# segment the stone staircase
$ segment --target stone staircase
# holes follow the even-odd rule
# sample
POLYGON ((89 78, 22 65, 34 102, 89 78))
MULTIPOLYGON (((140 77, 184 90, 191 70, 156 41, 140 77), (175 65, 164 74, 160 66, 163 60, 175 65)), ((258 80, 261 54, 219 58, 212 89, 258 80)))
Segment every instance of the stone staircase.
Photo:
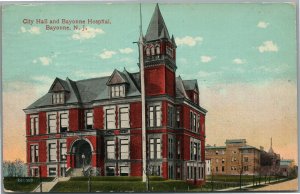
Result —
POLYGON ((32 192, 50 192, 50 191, 58 182, 67 181, 71 178, 69 177, 56 177, 53 181, 49 182, 43 182, 38 185, 32 192))
POLYGON ((71 172, 70 171, 70 176, 73 177, 83 176, 83 169, 81 168, 73 168, 71 172))

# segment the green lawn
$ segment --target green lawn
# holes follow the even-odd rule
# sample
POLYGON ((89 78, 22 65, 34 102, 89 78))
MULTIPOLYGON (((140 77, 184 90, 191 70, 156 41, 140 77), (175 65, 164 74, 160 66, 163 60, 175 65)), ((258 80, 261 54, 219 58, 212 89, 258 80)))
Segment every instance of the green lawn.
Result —
MULTIPOLYGON (((142 182, 140 177, 92 177, 91 182, 92 192, 124 192, 146 192, 146 184, 142 182)), ((156 192, 160 191, 161 192, 184 191, 192 190, 196 188, 196 186, 187 184, 185 181, 175 180, 164 180, 158 177, 151 177, 150 182, 150 187, 151 191, 156 192)), ((50 192, 88 192, 88 177, 73 177, 69 181, 65 182, 59 182, 50 192)))
MULTIPOLYGON (((29 177, 4 177, 4 188, 8 190, 16 191, 21 192, 29 192, 36 188, 39 184, 40 183, 40 179, 39 178, 29 177)), ((41 179, 45 182, 46 181, 51 181, 54 179, 52 178, 45 178, 41 179)))
MULTIPOLYGON (((238 175, 216 175, 214 176, 213 177, 213 181, 220 182, 229 182, 227 183, 234 182, 239 183, 240 179, 240 176, 238 175)), ((277 178, 273 176, 268 177, 262 176, 260 177, 257 175, 254 177, 251 175, 242 175, 242 183, 246 183, 248 184, 252 182, 253 182, 253 177, 254 179, 254 181, 260 181, 262 182, 266 180, 268 181, 270 177, 270 180, 274 180, 277 178)), ((207 181, 211 181, 212 180, 212 176, 207 176, 207 181)))

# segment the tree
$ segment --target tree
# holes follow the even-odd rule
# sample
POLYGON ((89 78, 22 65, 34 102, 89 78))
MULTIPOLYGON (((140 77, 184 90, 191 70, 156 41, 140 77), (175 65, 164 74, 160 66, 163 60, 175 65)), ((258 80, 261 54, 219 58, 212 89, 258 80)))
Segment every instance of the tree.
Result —
POLYGON ((22 177, 26 176, 27 172, 25 163, 20 159, 16 159, 15 161, 4 161, 3 164, 3 170, 4 176, 11 177, 22 177))

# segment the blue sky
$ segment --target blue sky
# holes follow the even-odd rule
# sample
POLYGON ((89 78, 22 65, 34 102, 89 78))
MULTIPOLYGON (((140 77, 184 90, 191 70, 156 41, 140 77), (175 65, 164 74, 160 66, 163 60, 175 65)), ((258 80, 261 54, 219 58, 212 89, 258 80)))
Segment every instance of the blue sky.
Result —
MULTIPOLYGON (((291 4, 276 3, 256 4, 243 3, 237 4, 160 4, 160 8, 170 35, 174 34, 177 45, 177 75, 181 75, 182 79, 198 79, 200 90, 200 104, 209 111, 207 118, 207 131, 208 143, 224 144, 225 138, 237 138, 241 137, 249 139, 249 143, 257 146, 261 145, 268 147, 269 137, 276 131, 277 139, 273 136, 273 144, 286 149, 294 149, 298 139, 293 139, 291 146, 288 137, 295 137, 297 127, 296 94, 296 7, 291 4), (253 133, 261 133, 261 137, 253 141, 253 133), (288 133, 286 141, 282 142, 279 137, 288 133), (246 118, 236 118, 243 113, 246 118), (215 134, 228 134, 224 137, 215 134), (258 124, 249 123, 249 117, 253 122, 258 124), (256 107, 264 109, 258 111, 256 107), (289 126, 284 125, 291 122, 289 126)), ((4 111, 13 110, 18 112, 20 121, 23 126, 23 109, 47 91, 55 77, 66 78, 76 80, 108 75, 112 73, 114 68, 121 70, 125 67, 130 72, 137 72, 138 52, 137 45, 132 43, 138 40, 139 32, 139 4, 88 4, 58 5, 28 4, 26 5, 8 5, 3 8, 3 73, 4 111), (84 33, 73 31, 45 31, 45 25, 35 24, 31 25, 23 23, 23 19, 109 19, 112 24, 87 25, 89 31, 84 33), (23 103, 13 104, 12 95, 16 101, 23 95, 23 103)), ((143 31, 145 35, 151 17, 154 10, 155 4, 142 4, 143 18, 143 31)), ((4 130, 15 130, 16 138, 18 129, 11 129, 10 122, 16 122, 8 116, 4 120, 4 130)), ((286 156, 294 157, 295 153, 286 156)))

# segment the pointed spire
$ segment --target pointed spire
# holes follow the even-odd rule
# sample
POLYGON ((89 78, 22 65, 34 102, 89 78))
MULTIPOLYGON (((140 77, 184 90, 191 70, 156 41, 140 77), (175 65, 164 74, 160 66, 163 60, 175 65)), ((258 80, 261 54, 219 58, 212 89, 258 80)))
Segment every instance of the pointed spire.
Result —
POLYGON ((157 3, 156 6, 150 22, 149 24, 145 38, 146 38, 146 41, 159 40, 157 39, 165 38, 170 39, 170 37, 168 31, 161 13, 159 7, 157 3))
POLYGON ((271 142, 269 152, 271 154, 275 153, 274 152, 272 146, 272 136, 271 138, 271 142))
POLYGON ((177 47, 174 36, 173 37, 173 33, 171 39, 171 40, 175 47, 177 47))

